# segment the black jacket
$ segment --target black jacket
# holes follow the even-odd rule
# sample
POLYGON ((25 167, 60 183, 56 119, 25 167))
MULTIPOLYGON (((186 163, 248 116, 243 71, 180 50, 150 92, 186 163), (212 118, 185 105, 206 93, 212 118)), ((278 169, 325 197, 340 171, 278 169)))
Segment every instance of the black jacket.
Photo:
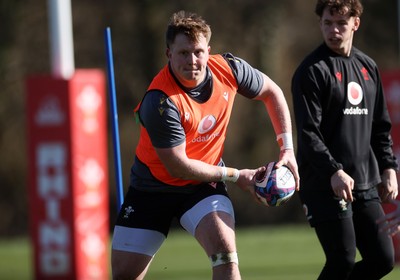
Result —
POLYGON ((380 183, 380 173, 385 169, 389 168, 398 169, 398 165, 392 150, 392 140, 390 134, 391 124, 386 105, 378 68, 373 60, 357 49, 353 47, 349 57, 343 57, 330 50, 326 45, 322 44, 304 59, 296 71, 292 80, 292 90, 297 131, 297 156, 302 190, 326 190, 331 188, 330 178, 337 170, 342 169, 355 180, 354 190, 363 190, 368 189, 380 183))

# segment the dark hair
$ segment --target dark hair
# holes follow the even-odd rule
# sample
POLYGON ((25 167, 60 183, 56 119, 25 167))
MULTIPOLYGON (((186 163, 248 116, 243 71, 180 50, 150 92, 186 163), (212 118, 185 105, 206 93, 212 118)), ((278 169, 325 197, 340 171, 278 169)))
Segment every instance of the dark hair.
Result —
POLYGON ((166 44, 168 49, 175 39, 178 34, 184 34, 189 37, 190 41, 197 41, 200 34, 202 34, 206 39, 209 43, 211 36, 211 29, 209 25, 201 17, 194 13, 189 13, 184 11, 180 11, 173 14, 168 25, 166 33, 166 44))
POLYGON ((315 13, 320 17, 322 17, 323 11, 324 13, 325 8, 328 8, 331 14, 336 13, 343 15, 350 11, 350 17, 360 17, 363 12, 363 8, 362 4, 360 0, 318 0, 315 9, 315 13))

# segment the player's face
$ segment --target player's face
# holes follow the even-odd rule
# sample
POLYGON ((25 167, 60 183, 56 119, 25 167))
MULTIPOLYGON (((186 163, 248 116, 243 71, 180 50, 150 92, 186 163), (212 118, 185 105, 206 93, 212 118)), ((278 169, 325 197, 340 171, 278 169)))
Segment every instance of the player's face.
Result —
POLYGON ((326 8, 320 20, 320 25, 323 37, 325 42, 330 49, 339 54, 345 56, 349 56, 352 46, 353 37, 354 33, 358 28, 360 24, 360 17, 350 17, 349 12, 343 15, 336 13, 331 14, 328 8, 326 8))
POLYGON ((174 43, 167 49, 167 54, 173 73, 182 85, 188 88, 193 88, 200 84, 204 80, 206 72, 206 68, 209 57, 210 48, 205 37, 201 34, 196 42, 191 42, 187 36, 183 34, 178 34, 175 39, 174 43))

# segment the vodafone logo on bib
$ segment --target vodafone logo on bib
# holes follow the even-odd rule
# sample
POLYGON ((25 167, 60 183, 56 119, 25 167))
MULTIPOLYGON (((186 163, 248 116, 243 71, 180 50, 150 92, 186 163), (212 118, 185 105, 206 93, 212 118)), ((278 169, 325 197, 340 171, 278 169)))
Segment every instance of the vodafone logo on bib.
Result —
POLYGON ((198 128, 198 132, 201 134, 207 133, 209 131, 215 126, 216 122, 216 121, 215 117, 211 115, 207 115, 201 120, 198 128))
POLYGON ((361 87, 358 83, 354 82, 350 82, 348 85, 347 96, 350 103, 355 106, 359 104, 360 104, 363 98, 363 92, 361 87))

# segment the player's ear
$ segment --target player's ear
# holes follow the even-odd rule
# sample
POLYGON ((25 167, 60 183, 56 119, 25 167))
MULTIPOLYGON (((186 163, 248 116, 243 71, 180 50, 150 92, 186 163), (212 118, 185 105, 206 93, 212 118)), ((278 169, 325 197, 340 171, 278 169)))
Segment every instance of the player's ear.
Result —
POLYGON ((169 48, 167 48, 166 51, 166 55, 169 60, 170 58, 171 52, 169 48))
POLYGON ((360 17, 355 17, 354 22, 353 31, 357 31, 360 25, 360 17))

